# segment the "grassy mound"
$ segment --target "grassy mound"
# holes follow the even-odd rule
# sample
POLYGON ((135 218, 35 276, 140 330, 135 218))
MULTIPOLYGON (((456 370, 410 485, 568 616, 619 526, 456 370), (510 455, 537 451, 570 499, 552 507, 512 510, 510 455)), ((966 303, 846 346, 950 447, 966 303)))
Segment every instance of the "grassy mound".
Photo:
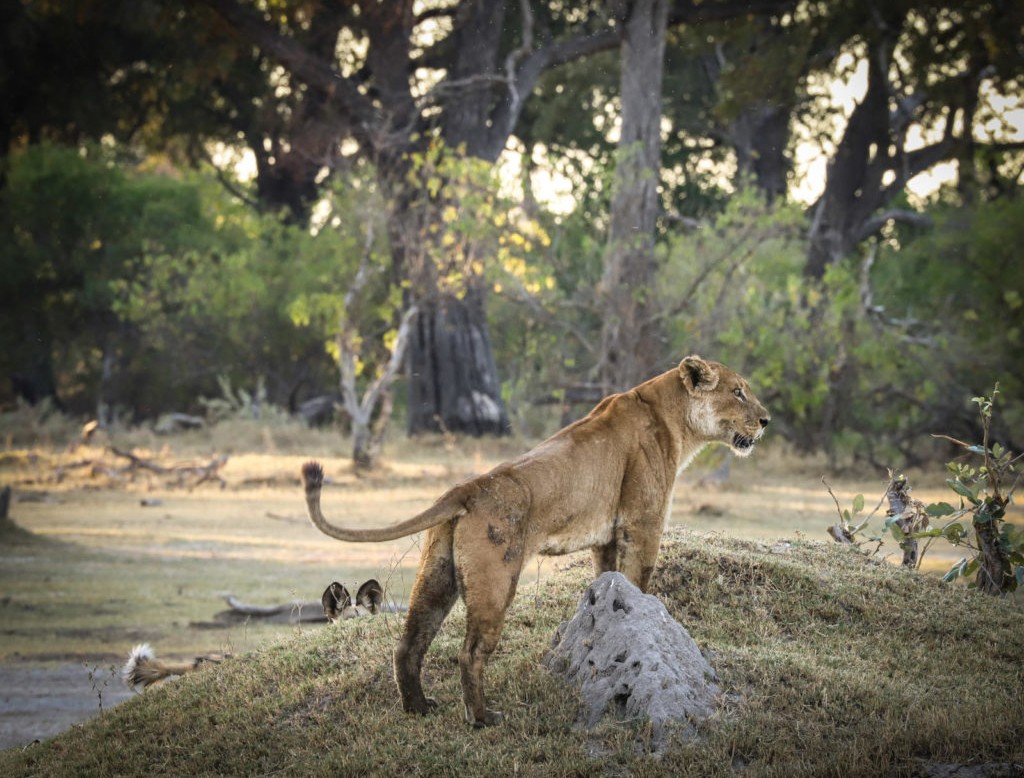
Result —
POLYGON ((696 741, 673 741, 659 757, 644 753, 645 723, 607 721, 590 733, 574 726, 577 697, 539 665, 557 624, 571 615, 590 576, 589 564, 577 563, 517 596, 488 675, 490 700, 507 715, 502 726, 478 732, 463 725, 456 658, 465 624, 462 609, 456 608, 428 655, 424 682, 441 703, 440 712, 424 718, 402 714, 391 677, 390 654, 401 625, 394 615, 358 620, 300 634, 290 640, 156 688, 49 742, 0 754, 0 773, 7 775, 515 775, 765 775, 794 776, 922 774, 932 764, 1024 763, 1024 703, 1024 635, 1019 602, 994 599, 868 560, 845 548, 803 543, 769 546, 673 531, 666 539, 653 589, 708 654, 726 690, 719 715, 703 726, 696 741))

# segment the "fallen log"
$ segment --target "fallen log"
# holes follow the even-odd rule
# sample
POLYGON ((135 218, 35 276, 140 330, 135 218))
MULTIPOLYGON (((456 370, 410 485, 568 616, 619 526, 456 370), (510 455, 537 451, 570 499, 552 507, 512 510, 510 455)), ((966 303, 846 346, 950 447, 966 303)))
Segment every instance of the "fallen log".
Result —
MULTIPOLYGON (((262 623, 287 624, 291 625, 303 623, 328 623, 328 618, 322 601, 294 601, 273 605, 258 605, 242 602, 232 595, 227 595, 225 599, 229 608, 215 613, 212 621, 190 623, 193 627, 207 629, 227 628, 256 618, 262 623)), ((391 603, 379 605, 377 612, 398 613, 407 612, 407 606, 391 603)))
POLYGON ((124 451, 114 446, 110 446, 109 451, 117 457, 128 459, 130 463, 121 472, 134 472, 140 469, 148 470, 158 474, 163 474, 168 473, 169 469, 152 461, 143 458, 130 451, 124 451))
POLYGON ((182 465, 172 468, 178 475, 178 484, 182 485, 187 474, 198 475, 198 479, 189 487, 192 489, 208 481, 218 481, 222 490, 228 485, 219 472, 229 459, 228 455, 217 455, 208 463, 204 465, 182 465))
POLYGON ((312 601, 297 601, 269 606, 263 606, 244 603, 231 595, 227 595, 226 600, 233 614, 262 618, 269 618, 286 613, 291 613, 306 610, 322 611, 322 606, 320 602, 312 601))
POLYGON ((113 479, 127 475, 132 478, 140 471, 147 471, 160 476, 172 476, 176 485, 183 486, 190 477, 197 479, 188 486, 192 489, 208 481, 217 481, 222 489, 228 485, 219 472, 229 460, 228 454, 215 455, 208 463, 186 463, 167 466, 141 456, 132 451, 127 451, 111 445, 108 450, 115 457, 128 460, 127 464, 122 467, 113 467, 101 460, 91 459, 81 460, 58 467, 55 472, 56 481, 61 482, 69 470, 91 466, 91 476, 104 475, 113 479))

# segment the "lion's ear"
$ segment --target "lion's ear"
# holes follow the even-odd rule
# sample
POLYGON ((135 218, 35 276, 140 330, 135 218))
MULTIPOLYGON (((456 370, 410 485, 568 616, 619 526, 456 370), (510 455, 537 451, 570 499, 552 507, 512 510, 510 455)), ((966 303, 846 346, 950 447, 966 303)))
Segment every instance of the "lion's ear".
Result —
POLYGON ((691 355, 684 358, 679 365, 679 371, 684 385, 689 393, 693 393, 697 391, 709 391, 714 389, 718 383, 719 377, 718 370, 697 355, 691 355))
POLYGON ((322 602, 325 614, 329 621, 333 622, 338 620, 345 608, 351 607, 351 597, 345 586, 337 582, 332 582, 323 593, 322 602))
POLYGON ((383 601, 383 590, 377 579, 370 579, 363 584, 359 589, 357 593, 356 600, 357 604, 366 607, 372 615, 377 613, 383 601))

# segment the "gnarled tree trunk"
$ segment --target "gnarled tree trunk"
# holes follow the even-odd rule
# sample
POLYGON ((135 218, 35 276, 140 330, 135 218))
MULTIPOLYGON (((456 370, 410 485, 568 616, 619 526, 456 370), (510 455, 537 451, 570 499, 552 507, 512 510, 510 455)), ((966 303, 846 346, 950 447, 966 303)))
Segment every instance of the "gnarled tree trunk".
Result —
POLYGON ((606 391, 621 391, 648 377, 658 368, 664 341, 656 312, 654 234, 659 207, 657 188, 660 176, 660 133, 663 62, 668 8, 668 0, 638 0, 630 5, 624 27, 621 48, 621 82, 622 120, 608 243, 605 254, 601 293, 604 309, 599 380, 606 391))
MULTIPOLYGON (((741 186, 750 179, 769 204, 786 196, 792 163, 787 153, 790 137, 790 125, 796 99, 797 82, 780 84, 778 89, 743 106, 735 116, 723 122, 720 131, 725 141, 731 146, 736 157, 736 183, 741 186)), ((729 64, 725 45, 720 43, 702 58, 704 71, 720 93, 723 89, 721 82, 723 72, 729 64)), ((754 40, 769 42, 781 33, 780 28, 767 20, 762 20, 761 34, 754 40)), ((746 57, 756 56, 757 46, 752 46, 746 57)))
POLYGON ((500 395, 500 387, 485 315, 482 289, 471 288, 462 299, 450 294, 443 294, 419 303, 420 312, 410 340, 408 361, 409 383, 409 432, 454 432, 475 435, 504 435, 510 431, 508 416, 500 395))

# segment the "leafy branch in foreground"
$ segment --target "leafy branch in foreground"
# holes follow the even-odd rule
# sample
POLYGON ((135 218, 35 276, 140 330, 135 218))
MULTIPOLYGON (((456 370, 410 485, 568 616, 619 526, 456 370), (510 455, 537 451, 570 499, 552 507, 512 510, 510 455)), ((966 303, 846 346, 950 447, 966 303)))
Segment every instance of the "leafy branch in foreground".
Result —
MULTIPOLYGON (((891 473, 886 495, 889 501, 884 527, 902 547, 904 566, 918 569, 931 543, 941 538, 953 545, 966 547, 972 553, 956 562, 943 578, 947 583, 962 577, 976 576, 972 584, 988 594, 1003 594, 1024 585, 1024 529, 1005 522, 1006 510, 1020 481, 1019 465, 1024 454, 1015 455, 999 444, 990 441, 990 430, 995 402, 999 392, 997 383, 990 397, 983 396, 972 398, 979 407, 984 442, 977 446, 943 435, 933 436, 950 441, 972 458, 981 457, 980 465, 967 461, 951 461, 946 465, 952 476, 945 482, 959 498, 958 507, 944 501, 927 505, 909 497, 910 487, 905 476, 891 473), (926 540, 925 547, 919 551, 918 540, 926 540)), ((864 505, 863 495, 856 495, 851 510, 842 510, 837 499, 823 479, 840 515, 840 522, 829 528, 829 534, 839 542, 860 546, 870 542, 876 543, 874 554, 882 545, 881 536, 867 534, 870 519, 878 509, 854 526, 853 521, 864 505)))
MULTIPOLYGON (((950 533, 947 537, 954 545, 965 544, 974 551, 973 557, 960 559, 943 578, 948 581, 977 573, 975 584, 990 595, 1013 591, 1024 582, 1024 530, 1005 522, 1006 509, 1020 481, 1018 466, 1023 455, 1015 455, 997 443, 990 442, 990 431, 995 402, 999 392, 997 383, 990 397, 976 397, 972 400, 978 405, 983 431, 982 445, 971 445, 947 436, 935 436, 949 440, 969 454, 982 459, 982 463, 977 467, 967 462, 950 462, 947 466, 953 477, 947 480, 947 485, 960 497, 958 509, 944 502, 929 507, 931 515, 949 517, 942 529, 950 533), (970 515, 976 546, 965 541, 969 535, 959 520, 970 515)), ((921 533, 921 537, 931 537, 930 533, 921 533)))

